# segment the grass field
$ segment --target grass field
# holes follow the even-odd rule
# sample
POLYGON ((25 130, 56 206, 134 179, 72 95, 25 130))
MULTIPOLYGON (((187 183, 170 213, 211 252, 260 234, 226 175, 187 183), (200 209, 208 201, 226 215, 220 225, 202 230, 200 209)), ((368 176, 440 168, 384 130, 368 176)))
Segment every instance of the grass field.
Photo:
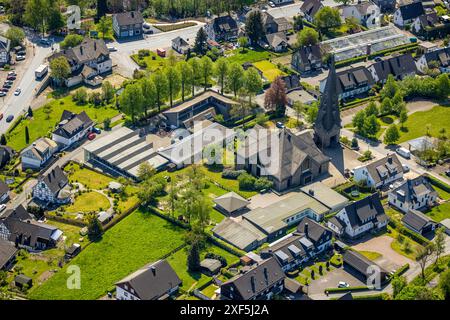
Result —
POLYGON ((33 118, 31 119, 22 120, 17 126, 7 133, 7 145, 18 151, 23 150, 27 145, 25 138, 25 127, 28 126, 30 139, 28 144, 31 144, 35 140, 46 135, 54 129, 56 124, 60 121, 61 116, 64 110, 68 110, 75 113, 79 113, 85 111, 94 122, 102 123, 104 119, 113 117, 119 114, 119 111, 111 106, 94 107, 92 104, 78 105, 73 102, 71 96, 66 96, 66 97, 49 102, 47 105, 51 107, 51 112, 47 115, 45 112, 45 106, 33 111, 33 118))
POLYGON ((82 194, 75 197, 74 203, 65 208, 65 212, 75 213, 82 212, 86 213, 91 212, 97 212, 106 210, 110 208, 110 203, 106 196, 98 192, 94 191, 90 191, 82 194))
POLYGON ((97 299, 105 294, 114 287, 114 283, 145 265, 158 259, 172 250, 183 244, 185 231, 154 215, 137 210, 106 232, 101 240, 90 245, 68 264, 41 286, 31 291, 29 297, 33 299, 60 299, 65 300, 72 299, 76 300, 97 299), (66 285, 67 278, 71 275, 66 273, 68 267, 73 265, 79 266, 81 273, 81 289, 68 289, 66 285))
POLYGON ((381 257, 383 256, 380 253, 371 251, 358 251, 360 254, 373 261, 381 257))
POLYGON ((252 50, 247 48, 244 52, 240 49, 233 50, 230 55, 227 58, 230 63, 234 63, 235 62, 241 64, 248 62, 252 63, 263 60, 266 60, 272 57, 275 57, 275 55, 267 51, 260 48, 256 48, 252 50))
POLYGON ((69 183, 77 182, 83 184, 86 188, 90 189, 94 189, 98 190, 107 188, 108 184, 112 181, 114 181, 114 179, 105 175, 96 172, 87 168, 81 168, 79 164, 72 162, 63 169, 67 172, 71 172, 69 174, 69 183))
POLYGON ((174 24, 166 25, 154 25, 154 27, 164 32, 172 31, 190 27, 194 26, 197 24, 194 22, 185 22, 183 23, 174 24))
POLYGON ((278 76, 282 76, 286 75, 283 71, 279 70, 276 65, 266 60, 262 61, 256 62, 255 61, 254 66, 262 72, 263 72, 263 76, 269 81, 271 82, 275 80, 278 76))
POLYGON ((159 56, 154 52, 150 51, 148 56, 146 56, 142 58, 140 58, 138 54, 134 54, 130 57, 140 66, 144 67, 148 70, 152 72, 154 72, 164 67, 165 65, 165 59, 159 56))
POLYGON ((400 131, 401 135, 398 143, 399 143, 413 139, 426 135, 427 131, 427 125, 430 125, 430 132, 432 136, 438 136, 441 129, 445 128, 447 132, 450 132, 450 108, 445 106, 434 106, 431 110, 419 112, 416 112, 410 115, 404 126, 406 127, 407 132, 400 131))
POLYGON ((445 219, 450 218, 450 202, 446 202, 434 207, 430 210, 426 212, 426 215, 432 218, 434 221, 439 222, 445 219))

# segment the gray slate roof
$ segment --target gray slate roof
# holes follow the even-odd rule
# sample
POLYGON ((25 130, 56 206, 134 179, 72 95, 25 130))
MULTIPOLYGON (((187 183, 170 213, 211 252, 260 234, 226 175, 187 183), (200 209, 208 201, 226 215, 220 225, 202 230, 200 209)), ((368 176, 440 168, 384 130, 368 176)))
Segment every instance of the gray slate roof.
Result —
POLYGON ((303 219, 302 220, 297 227, 297 232, 303 234, 310 240, 314 243, 316 243, 323 239, 327 238, 330 239, 332 235, 332 233, 329 229, 313 220, 307 217, 303 219), (306 231, 306 225, 308 226, 306 231))
POLYGON ((114 16, 120 26, 125 26, 138 24, 142 24, 144 21, 141 12, 137 11, 129 11, 131 12, 126 12, 115 14, 114 16))
POLYGON ((103 39, 97 39, 85 38, 80 45, 76 46, 72 48, 61 50, 60 52, 56 53, 49 58, 50 61, 60 56, 64 56, 68 61, 71 66, 83 64, 91 61, 95 61, 102 56, 109 58, 109 51, 103 39))
POLYGON ((432 61, 437 61, 441 67, 448 67, 450 64, 450 47, 445 47, 447 48, 442 48, 429 52, 425 53, 425 58, 428 64, 432 61))
POLYGON ((424 14, 424 9, 421 1, 416 1, 418 2, 413 2, 406 4, 400 6, 399 9, 401 13, 402 18, 405 20, 413 19, 423 14, 424 14))
POLYGON ((302 5, 300 9, 300 11, 312 17, 314 17, 314 16, 323 6, 320 0, 305 0, 302 5))
POLYGON ((5 267, 5 265, 11 258, 17 254, 18 250, 19 249, 15 248, 14 244, 8 241, 4 240, 0 238, 0 270, 5 267))
POLYGON ((389 59, 377 62, 372 65, 379 79, 379 81, 383 81, 387 79, 389 74, 391 74, 395 77, 401 77, 412 73, 416 73, 417 69, 416 65, 412 56, 410 53, 409 53, 398 56, 389 59))
MULTIPOLYGON (((371 275, 368 271, 368 268, 373 265, 377 265, 375 262, 370 260, 361 254, 355 251, 351 250, 346 250, 346 251, 343 255, 343 261, 361 273, 367 277, 371 275)), ((383 268, 379 266, 378 266, 380 269, 382 274, 387 274, 388 272, 383 268)))
POLYGON ((227 286, 233 286, 243 300, 247 300, 263 292, 277 282, 284 279, 285 275, 277 261, 274 258, 270 258, 252 267, 248 272, 234 277, 223 284, 222 287, 227 286))
MULTIPOLYGON (((116 283, 116 285, 123 288, 125 284, 126 284, 136 292, 133 294, 142 300, 156 300, 167 294, 168 291, 175 287, 179 286, 182 282, 174 270, 166 260, 160 260, 156 262, 145 266, 120 281, 116 283)), ((129 289, 125 291, 130 292, 129 289)))
POLYGON ((361 226, 371 221, 383 219, 387 218, 377 192, 373 194, 351 204, 345 207, 345 209, 351 225, 353 229, 354 228, 361 226))
POLYGON ((59 136, 69 139, 77 134, 81 131, 91 126, 93 122, 89 117, 85 111, 80 112, 82 113, 76 114, 66 110, 64 110, 63 114, 60 121, 61 124, 59 126, 53 133, 59 136))
POLYGON ((402 221, 403 223, 408 225, 415 229, 416 230, 420 231, 426 226, 430 223, 435 223, 435 221, 421 212, 416 210, 411 210, 403 216, 402 221))
POLYGON ((55 168, 50 171, 47 175, 40 177, 40 181, 46 184, 52 193, 55 194, 59 192, 62 188, 67 185, 68 181, 68 179, 63 170, 58 166, 55 167, 55 168))
POLYGON ((403 167, 396 154, 390 154, 390 155, 370 163, 366 165, 367 170, 374 181, 376 185, 377 184, 395 175, 400 172, 403 172, 403 167), (384 177, 381 175, 384 171, 387 175, 384 177))
POLYGON ((429 181, 425 176, 421 175, 413 179, 408 179, 399 186, 390 192, 391 196, 395 196, 398 201, 402 203, 406 203, 415 204, 417 201, 417 197, 422 196, 427 194, 432 195, 437 195, 437 193, 432 186, 429 181))
POLYGON ((374 84, 375 82, 372 75, 368 69, 364 66, 360 66, 352 68, 337 73, 337 79, 338 77, 337 86, 337 93, 339 94, 353 90, 360 87, 370 86, 374 84))

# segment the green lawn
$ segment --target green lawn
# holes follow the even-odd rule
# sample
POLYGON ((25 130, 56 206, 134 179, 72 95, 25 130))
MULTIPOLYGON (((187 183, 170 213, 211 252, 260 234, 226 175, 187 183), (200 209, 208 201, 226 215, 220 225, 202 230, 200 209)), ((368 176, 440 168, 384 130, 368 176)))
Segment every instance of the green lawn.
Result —
POLYGON ((89 191, 91 192, 86 192, 79 195, 75 197, 74 203, 66 207, 65 210, 66 212, 75 213, 82 212, 86 213, 91 212, 97 212, 106 210, 110 208, 110 202, 106 196, 95 191, 89 191))
POLYGON ((282 76, 286 75, 283 71, 279 70, 276 65, 272 63, 267 60, 263 60, 263 61, 256 62, 255 61, 254 66, 262 72, 263 72, 263 76, 269 81, 271 82, 275 80, 278 76, 282 76))
POLYGON ((212 284, 208 286, 201 291, 203 294, 211 298, 212 298, 213 295, 215 295, 215 291, 219 288, 217 285, 212 284))
POLYGON ((241 64, 248 62, 252 63, 263 60, 267 60, 272 57, 275 57, 275 55, 261 48, 256 48, 252 50, 248 49, 247 48, 244 52, 240 49, 233 50, 227 58, 230 63, 234 63, 235 62, 241 64))
POLYGON ((373 261, 381 257, 383 256, 380 253, 371 251, 358 251, 360 254, 373 261))
MULTIPOLYGON (((182 281, 182 288, 187 291, 192 287, 196 287, 199 284, 204 283, 211 278, 202 273, 198 272, 193 273, 188 271, 187 262, 187 249, 185 248, 178 251, 167 258, 167 260, 174 269, 182 281)), ((224 257, 228 264, 236 262, 239 258, 218 247, 211 244, 207 242, 207 247, 202 251, 201 256, 201 260, 209 252, 217 254, 224 257)))
POLYGON ((427 131, 427 124, 431 125, 430 132, 432 136, 438 136, 441 129, 445 128, 447 132, 450 132, 450 108, 445 106, 434 106, 431 110, 419 112, 416 112, 410 115, 404 126, 406 127, 407 132, 400 131, 401 135, 398 143, 399 143, 413 139, 426 135, 427 131))
POLYGON ((445 219, 450 218, 450 202, 446 202, 434 207, 430 210, 426 212, 426 215, 431 217, 431 218, 437 222, 439 222, 445 219))
POLYGON ((130 185, 125 188, 124 192, 126 196, 127 197, 123 198, 119 197, 119 199, 117 207, 120 212, 124 212, 132 208, 140 202, 140 201, 137 195, 138 189, 138 187, 130 185))
POLYGON ((61 270, 41 286, 32 290, 29 296, 32 299, 57 299, 68 300, 96 299, 104 295, 114 287, 114 283, 147 264, 155 261, 177 247, 183 244, 185 231, 154 215, 137 210, 104 234, 101 240, 90 245, 61 270), (74 265, 79 266, 81 271, 81 290, 71 290, 66 287, 66 282, 69 275, 66 272, 68 267, 74 265))
POLYGON ((79 164, 72 162, 63 169, 67 172, 69 172, 69 183, 77 182, 83 184, 86 188, 99 190, 107 188, 109 183, 114 180, 114 179, 105 175, 96 172, 90 169, 86 168, 81 168, 79 164))
POLYGON ((439 198, 443 199, 444 200, 450 200, 450 193, 442 189, 435 185, 432 185, 432 186, 438 194, 439 198))
POLYGON ((134 54, 130 57, 139 65, 143 67, 145 66, 146 69, 152 72, 154 72, 164 67, 166 62, 165 63, 165 59, 161 57, 154 52, 150 51, 148 56, 143 56, 145 57, 140 58, 138 54, 134 54))
MULTIPOLYGON (((28 126, 30 139, 28 144, 30 144, 35 140, 48 134, 54 129, 56 124, 60 121, 61 116, 64 110, 68 110, 75 113, 79 113, 85 111, 94 122, 102 123, 105 118, 111 118, 119 114, 119 111, 110 105, 106 106, 96 107, 90 104, 82 105, 78 105, 72 101, 71 95, 63 98, 53 100, 47 104, 51 107, 51 111, 48 115, 44 112, 45 108, 43 107, 33 111, 33 118, 31 119, 22 120, 15 128, 7 132, 8 145, 17 151, 21 150, 27 146, 25 138, 25 127, 28 126)), ((16 106, 20 108, 25 106, 16 106)))

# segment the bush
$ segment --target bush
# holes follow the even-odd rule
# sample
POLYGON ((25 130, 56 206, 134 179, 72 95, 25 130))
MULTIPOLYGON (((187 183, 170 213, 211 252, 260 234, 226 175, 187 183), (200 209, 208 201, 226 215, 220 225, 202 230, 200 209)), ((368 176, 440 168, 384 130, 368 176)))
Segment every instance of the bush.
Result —
POLYGON ((261 178, 260 178, 255 181, 254 188, 256 190, 270 189, 273 185, 273 182, 264 177, 263 177, 261 178))
POLYGON ((239 188, 242 190, 253 190, 256 182, 256 179, 251 175, 247 173, 244 173, 238 176, 239 185, 239 188))
POLYGON ((247 172, 244 170, 238 170, 226 169, 222 172, 221 176, 222 178, 227 179, 236 179, 242 174, 247 172))
POLYGON ((370 288, 367 286, 356 286, 356 287, 338 288, 326 288, 325 291, 327 291, 330 293, 347 292, 358 291, 362 291, 367 290, 370 288))

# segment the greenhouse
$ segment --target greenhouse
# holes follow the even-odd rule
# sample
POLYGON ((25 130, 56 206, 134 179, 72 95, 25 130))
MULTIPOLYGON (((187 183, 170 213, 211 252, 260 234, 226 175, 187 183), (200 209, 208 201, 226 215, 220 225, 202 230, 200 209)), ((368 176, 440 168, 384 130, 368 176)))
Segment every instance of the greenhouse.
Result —
POLYGON ((386 26, 346 36, 324 41, 321 44, 322 51, 328 53, 335 53, 335 61, 340 61, 368 54, 368 53, 372 54, 381 51, 392 48, 410 43, 409 38, 398 29, 392 26, 386 26))

